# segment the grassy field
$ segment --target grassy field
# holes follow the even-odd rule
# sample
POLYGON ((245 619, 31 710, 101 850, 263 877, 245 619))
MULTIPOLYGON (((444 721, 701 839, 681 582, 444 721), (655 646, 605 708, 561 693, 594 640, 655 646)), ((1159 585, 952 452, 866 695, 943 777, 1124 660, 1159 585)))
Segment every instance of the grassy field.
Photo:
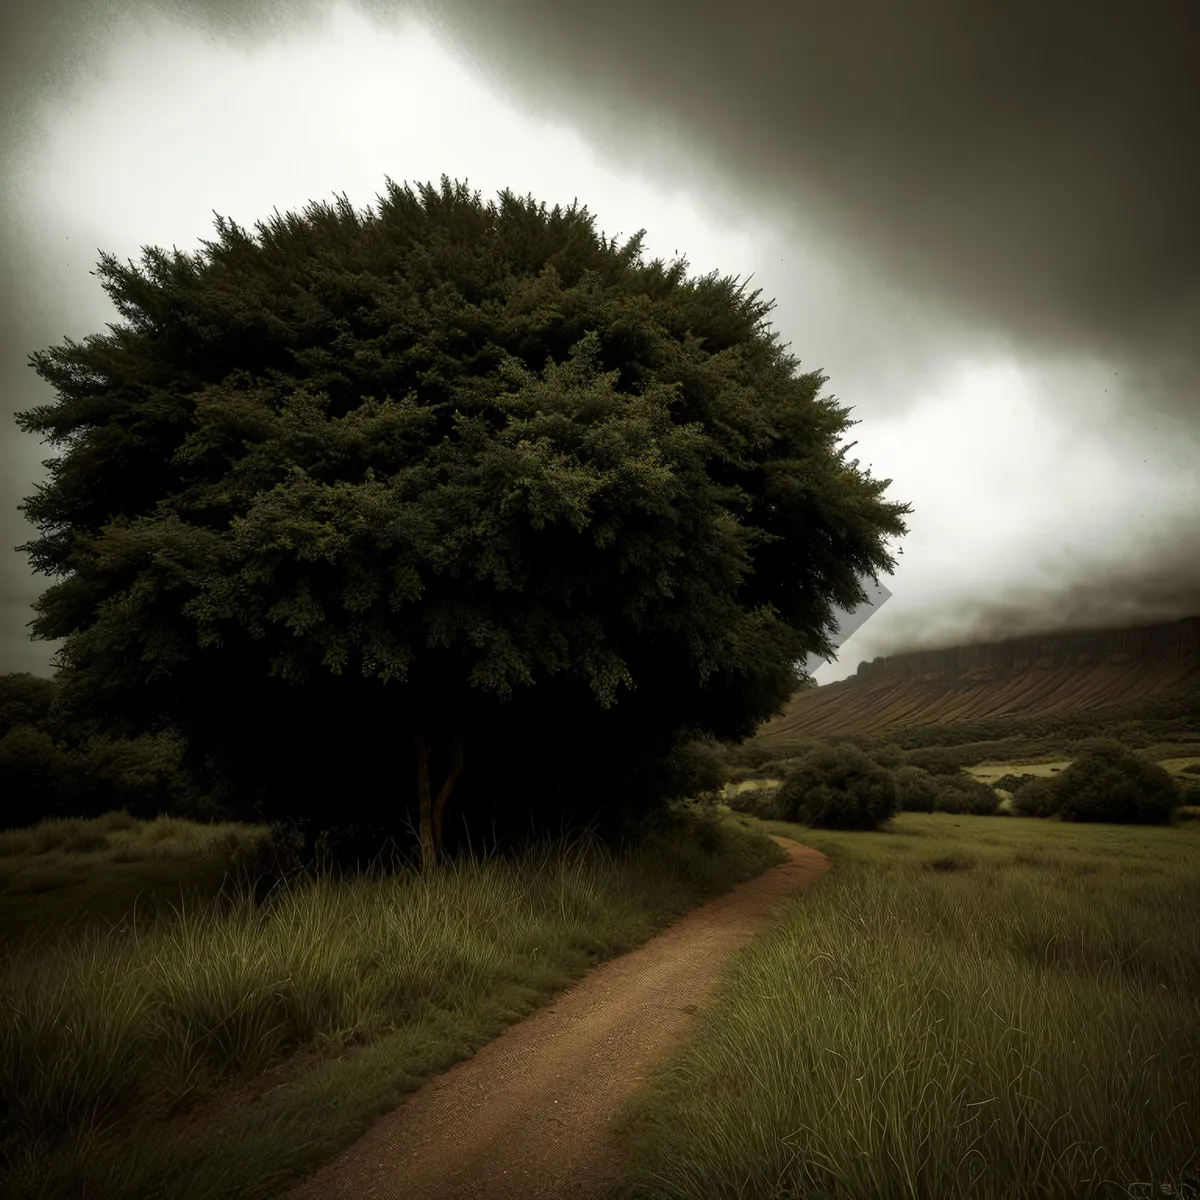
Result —
MULTIPOLYGON (((786 834, 831 855, 836 869, 736 962, 724 1000, 704 1018, 701 1034, 626 1116, 634 1154, 615 1200, 727 1197, 745 1200, 1200 1196, 1200 823, 1180 809, 1171 828, 1091 826, 1022 818, 901 813, 886 832, 834 834, 721 811, 660 832, 637 851, 615 856, 586 839, 521 860, 485 859, 432 874, 297 881, 256 905, 234 876, 266 834, 262 828, 108 816, 0 833, 0 1189, 8 1200, 269 1198, 346 1148, 408 1092, 485 1043, 603 958, 632 949, 686 910, 783 858, 767 832, 786 834)), ((943 742, 975 774, 1040 773, 1073 758, 1080 729, 947 729, 943 742)), ((1115 733, 1184 779, 1200 780, 1200 721, 1167 715, 1115 733)), ((737 777, 750 778, 766 759, 750 744, 737 777)), ((908 750, 940 744, 918 730, 908 750)))
POLYGON ((94 822, 62 822, 0 835, 5 887, 0 893, 0 920, 26 932, 5 945, 0 970, 0 1119, 4 1122, 1 1190, 7 1199, 101 1196, 106 1200, 163 1195, 179 1200, 272 1196, 312 1166, 338 1155, 421 1082, 467 1056, 602 959, 636 947, 676 916, 785 857, 777 845, 730 822, 696 816, 620 855, 587 841, 534 854, 518 864, 498 858, 456 865, 433 874, 315 881, 281 889, 265 907, 219 885, 231 855, 258 831, 170 822, 134 823, 115 814, 94 822))
POLYGON ((235 824, 203 825, 166 817, 141 822, 119 811, 91 820, 74 819, 45 821, 31 828, 0 831, 0 948, 10 952, 18 945, 49 939, 87 924, 118 924, 136 915, 142 921, 218 893, 232 862, 266 834, 262 827, 235 824))
POLYGON ((703 1016, 700 1034, 625 1115, 632 1151, 628 1174, 612 1200, 784 1200, 891 1200, 1200 1196, 1200 829, 1195 821, 1159 828, 1072 825, 1053 820, 904 813, 884 832, 837 834, 739 816, 742 825, 792 837, 831 856, 835 865, 820 889, 796 899, 765 935, 737 958, 721 1002, 703 1016))

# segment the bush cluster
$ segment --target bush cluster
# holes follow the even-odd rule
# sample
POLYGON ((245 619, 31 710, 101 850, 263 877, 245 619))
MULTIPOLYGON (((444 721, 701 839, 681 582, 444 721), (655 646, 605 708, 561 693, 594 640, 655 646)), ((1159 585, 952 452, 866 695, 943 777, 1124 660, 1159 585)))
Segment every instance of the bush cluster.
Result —
POLYGON ((845 737, 839 741, 816 746, 801 757, 768 761, 760 769, 762 774, 783 779, 780 789, 744 792, 729 801, 730 808, 764 818, 791 821, 814 827, 848 829, 876 829, 898 811, 931 813, 935 811, 975 815, 998 815, 1000 798, 993 788, 968 776, 946 758, 932 755, 927 759, 932 769, 904 762, 904 755, 891 743, 885 743, 876 754, 869 754, 845 737), (900 764, 891 769, 880 761, 881 757, 900 764))
POLYGON ((776 801, 776 790, 757 788, 740 792, 732 798, 726 801, 727 806, 736 811, 768 820, 782 819, 776 801))
POLYGON ((876 829, 898 811, 897 787, 890 772, 868 758, 862 750, 849 742, 818 748, 799 761, 774 794, 772 807, 782 819, 820 828, 851 829, 876 829))
POLYGON ((667 799, 695 798, 715 801, 727 777, 726 761, 720 745, 710 739, 699 738, 682 742, 667 759, 664 794, 667 799))
POLYGON ((61 725, 52 709, 56 687, 54 681, 19 672, 0 676, 0 828, 21 828, 47 818, 90 818, 112 810, 125 810, 135 817, 149 819, 163 813, 200 819, 219 816, 211 801, 182 769, 183 740, 175 730, 161 730, 133 738, 99 735, 61 725))
POLYGON ((785 758, 774 759, 764 763, 755 776, 771 779, 781 780, 801 762, 805 755, 791 755, 785 758))
POLYGON ((1039 817, 1059 816, 1062 820, 1122 824, 1161 824, 1169 822, 1172 814, 1184 802, 1185 790, 1164 768, 1141 757, 1115 738, 1101 737, 1083 740, 1079 745, 1080 755, 1055 778, 1032 778, 1013 793, 1013 809, 1021 815, 1039 817))
POLYGON ((1181 805, 1183 795, 1181 787, 1162 766, 1145 760, 1115 739, 1099 738, 1087 742, 1085 751, 1054 780, 1059 799, 1058 811, 1063 820, 1133 824, 1161 824, 1169 822, 1172 812, 1181 805))
POLYGON ((1058 812, 1060 801, 1057 780, 1045 777, 1031 777, 1012 793, 1012 810, 1022 816, 1037 817, 1050 817, 1058 812))
POLYGON ((1181 801, 1180 806, 1192 808, 1200 807, 1200 784, 1196 784, 1186 783, 1181 785, 1181 801))
POLYGON ((1035 774, 1023 774, 1008 773, 995 781, 992 787, 1014 794, 1028 782, 1038 778, 1035 774))
POLYGON ((936 779, 927 770, 914 766, 901 766, 892 773, 897 787, 899 807, 901 811, 930 813, 934 812, 939 793, 939 787, 936 779))
POLYGON ((964 774, 950 775, 933 776, 937 791, 934 805, 935 811, 958 814, 981 815, 996 815, 999 811, 1000 798, 992 787, 964 774))
MULTIPOLYGON (((765 790, 739 796, 730 806, 764 817, 839 828, 875 828, 884 819, 885 776, 891 780, 895 811, 964 813, 974 815, 1002 815, 997 788, 1012 795, 1012 812, 1022 816, 1119 823, 1165 823, 1181 808, 1200 807, 1200 786, 1177 778, 1133 750, 1171 732, 1165 727, 1186 724, 1189 718, 1129 721, 1120 726, 1121 738, 1091 735, 1100 725, 1084 719, 1047 718, 1045 724, 1077 738, 1069 745, 1056 743, 1054 749, 1077 755, 1072 765, 1052 777, 1012 772, 987 785, 963 773, 962 766, 1030 747, 1009 743, 940 745, 921 744, 923 731, 907 731, 878 741, 873 748, 860 736, 848 735, 817 743, 795 743, 777 747, 773 758, 757 755, 757 774, 785 780, 778 793, 765 790)), ((1190 776, 1200 775, 1199 762, 1183 769, 1190 776)))
POLYGON ((757 771, 763 763, 778 755, 781 748, 773 745, 769 746, 756 740, 749 740, 742 743, 725 748, 723 753, 727 766, 731 768, 743 768, 757 771))
POLYGON ((907 760, 905 751, 893 741, 887 739, 868 751, 870 758, 881 766, 893 770, 899 769, 905 765, 907 760))
POLYGON ((967 764, 964 757, 973 757, 965 748, 953 747, 928 747, 908 751, 905 755, 905 764, 918 767, 934 775, 952 776, 958 774, 963 766, 967 764))

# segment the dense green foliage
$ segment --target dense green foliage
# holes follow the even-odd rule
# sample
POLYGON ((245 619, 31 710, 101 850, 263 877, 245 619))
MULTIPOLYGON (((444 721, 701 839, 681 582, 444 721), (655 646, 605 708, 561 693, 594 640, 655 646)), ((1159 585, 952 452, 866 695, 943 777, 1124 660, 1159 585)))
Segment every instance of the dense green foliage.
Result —
POLYGON ((1183 799, 1182 788, 1162 766, 1147 761, 1129 750, 1116 739, 1100 738, 1094 740, 1055 780, 1059 812, 1063 820, 1137 824, 1166 824, 1183 799))
POLYGON ((1058 812, 1061 802, 1061 794, 1057 786, 1057 780, 1045 777, 1035 777, 1030 779, 1015 790, 1012 795, 1012 810, 1021 816, 1038 817, 1050 817, 1058 812))
POLYGON ((913 750, 905 754, 904 761, 909 765, 919 767, 934 775, 956 776, 962 766, 962 755, 953 748, 947 747, 932 747, 913 750))
POLYGON ((726 780, 725 762, 719 748, 712 740, 696 739, 679 746, 667 760, 667 774, 662 793, 668 799, 702 798, 715 801, 726 780))
POLYGON ((894 815, 898 808, 897 789, 890 772, 869 760, 856 746, 844 744, 818 749, 799 761, 787 775, 774 797, 772 806, 780 818, 822 828, 851 829, 874 829, 894 815))
POLYGON ((1013 794, 1026 783, 1033 779, 1038 778, 1036 775, 1024 773, 1008 773, 996 780, 992 786, 1013 794))
POLYGON ((46 817, 90 817, 119 808, 141 818, 167 812, 194 817, 213 816, 213 807, 182 768, 184 749, 180 736, 170 729, 129 738, 77 730, 52 712, 55 682, 23 673, 0 675, 0 829, 28 825, 46 817))
POLYGON ((872 759, 880 765, 893 770, 903 767, 909 761, 903 749, 893 741, 885 740, 879 743, 864 748, 872 759))
POLYGON ((898 806, 901 811, 930 813, 934 811, 940 792, 937 780, 926 771, 916 766, 901 766, 893 771, 893 777, 897 788, 898 806))
POLYGON ((25 547, 36 570, 61 577, 37 602, 36 636, 65 639, 55 703, 65 719, 132 736, 175 729, 184 737, 187 770, 216 798, 250 816, 408 823, 418 791, 412 746, 427 746, 434 791, 466 744, 452 805, 457 814, 517 829, 652 807, 669 787, 671 755, 694 737, 745 738, 794 691, 803 655, 828 652, 833 610, 865 600, 859 577, 893 569, 884 542, 905 532, 906 505, 884 503, 882 482, 846 462, 838 441, 854 422, 765 327, 770 305, 729 278, 685 279, 686 262, 642 264, 639 233, 622 247, 597 235, 587 209, 552 210, 502 192, 498 208, 443 177, 442 188, 390 189, 377 215, 358 216, 344 199, 258 224, 258 240, 218 216, 220 239, 195 256, 146 249, 143 270, 105 254, 97 272, 127 324, 31 356, 59 401, 18 415, 20 427, 63 447, 46 485, 22 507, 42 534, 25 547))
POLYGON ((935 811, 975 815, 996 815, 999 810, 1000 799, 993 787, 962 773, 955 775, 930 775, 936 787, 934 807, 935 811))

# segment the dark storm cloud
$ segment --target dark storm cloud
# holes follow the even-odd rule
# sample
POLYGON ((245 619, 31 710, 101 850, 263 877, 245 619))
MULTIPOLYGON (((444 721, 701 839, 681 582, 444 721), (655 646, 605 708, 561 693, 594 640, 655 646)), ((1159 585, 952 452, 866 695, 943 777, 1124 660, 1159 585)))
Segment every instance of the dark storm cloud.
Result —
MULTIPOLYGON (((1121 422, 1133 431, 1163 415, 1194 434, 1200 401, 1200 92, 1193 2, 1092 5, 1075 0, 978 5, 961 0, 717 3, 706 0, 400 0, 363 0, 361 8, 391 26, 396 15, 415 14, 470 53, 480 70, 519 101, 567 124, 652 179, 759 209, 770 224, 819 234, 837 256, 944 324, 947 345, 969 329, 1009 339, 1021 361, 1093 359, 1111 363, 1121 422)), ((58 312, 32 312, 28 282, 39 270, 19 236, 21 191, 24 154, 36 149, 46 111, 94 71, 110 32, 131 13, 163 14, 246 52, 316 26, 327 4, 260 0, 121 0, 5 0, 0 51, 0 210, 0 246, 0 383, 14 410, 51 399, 31 389, 27 355, 61 336, 58 312)), ((1200 608, 1196 561, 1185 562, 1166 544, 1124 574, 1106 569, 1072 583, 1053 621, 1128 610, 1132 623, 1168 594, 1186 610, 1200 608)), ((965 637, 1018 633, 1014 626, 1048 619, 1021 600, 1003 597, 972 616, 965 637)), ((47 584, 8 550, 1 596, 6 607, 30 602, 47 584)), ((28 526, 6 506, 0 524, 8 548, 31 536, 28 526)), ((823 355, 800 328, 781 330, 806 363, 823 355)), ((1086 398, 1064 401, 1083 423, 1097 421, 1086 398)), ((831 387, 863 417, 870 409, 833 379, 831 387)), ((380 172, 404 177, 403 164, 380 163, 380 172)), ((4 469, 15 469, 19 456, 5 448, 4 469)))
MULTIPOLYGON (((1011 333, 1024 350, 1118 358, 1137 367, 1141 400, 1197 408, 1200 348, 1200 78, 1195 4, 1184 0, 1097 5, 1076 0, 1018 0, 1002 5, 965 4, 960 0, 844 0, 836 4, 791 0, 746 4, 696 0, 362 0, 361 8, 389 24, 399 15, 416 13, 469 50, 487 74, 548 114, 568 116, 591 136, 641 162, 653 174, 684 169, 777 215, 818 227, 904 289, 951 304, 960 319, 1011 333), (654 171, 664 141, 679 153, 654 171)), ((247 49, 323 20, 327 5, 240 0, 108 5, 61 0, 29 0, 6 15, 6 147, 32 131, 17 119, 79 65, 113 16, 137 10, 166 14, 247 49)))
POLYGON ((1027 351, 1111 356, 1137 367, 1142 399, 1196 412, 1200 343, 1200 37, 1200 15, 1192 1, 1098 4, 1072 0, 971 4, 956 0, 729 3, 706 0, 607 0, 602 8, 582 0, 491 0, 478 11, 456 2, 446 24, 516 88, 554 99, 617 145, 636 137, 640 125, 677 141, 695 163, 706 163, 764 206, 818 225, 912 292, 952 302, 962 318, 1008 331, 1027 351))

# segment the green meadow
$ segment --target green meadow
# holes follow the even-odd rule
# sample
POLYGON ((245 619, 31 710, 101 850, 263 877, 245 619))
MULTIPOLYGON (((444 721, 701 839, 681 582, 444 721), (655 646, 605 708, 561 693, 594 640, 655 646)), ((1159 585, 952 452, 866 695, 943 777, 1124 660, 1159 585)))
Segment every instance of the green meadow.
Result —
POLYGON ((162 1197, 180 1200, 274 1196, 310 1169, 343 1151, 422 1082, 470 1054, 605 958, 633 949, 679 915, 785 857, 776 844, 717 816, 684 810, 638 847, 616 852, 586 838, 533 851, 518 861, 498 857, 456 862, 434 872, 297 877, 257 904, 242 875, 262 828, 200 825, 167 819, 140 823, 116 813, 91 821, 56 821, 0 834, 0 923, 6 931, 0 968, 0 1188, 7 1200, 162 1197))
MULTIPOLYGON (((816 889, 797 896, 733 962, 717 1002, 702 1015, 696 1036, 623 1115, 631 1159, 612 1200, 843 1200, 1200 1195, 1200 829, 1191 806, 1157 826, 1088 824, 1013 815, 902 811, 876 831, 821 830, 700 802, 675 807, 640 844, 617 852, 586 836, 512 857, 480 856, 422 872, 296 875, 255 895, 254 864, 271 835, 264 827, 110 815, 0 832, 0 1190, 10 1200, 271 1198, 354 1143, 380 1113, 532 1011, 600 960, 635 948, 683 913, 784 858, 767 834, 782 834, 827 853, 834 865, 816 889)), ((951 745, 962 766, 1069 761, 1071 744, 1046 738, 951 745)), ((1146 730, 1142 751, 1191 780, 1200 741, 1193 729, 1146 730)), ((894 764, 928 750, 865 747, 894 764)))
POLYGON ((790 836, 829 855, 834 865, 819 888, 797 897, 754 945, 736 958, 721 1002, 704 1015, 698 1036, 625 1116, 633 1157, 619 1200, 738 1198, 1055 1198, 1200 1195, 1200 822, 1150 828, 1084 825, 1032 819, 900 813, 886 831, 835 833, 738 816, 743 826, 790 836))

